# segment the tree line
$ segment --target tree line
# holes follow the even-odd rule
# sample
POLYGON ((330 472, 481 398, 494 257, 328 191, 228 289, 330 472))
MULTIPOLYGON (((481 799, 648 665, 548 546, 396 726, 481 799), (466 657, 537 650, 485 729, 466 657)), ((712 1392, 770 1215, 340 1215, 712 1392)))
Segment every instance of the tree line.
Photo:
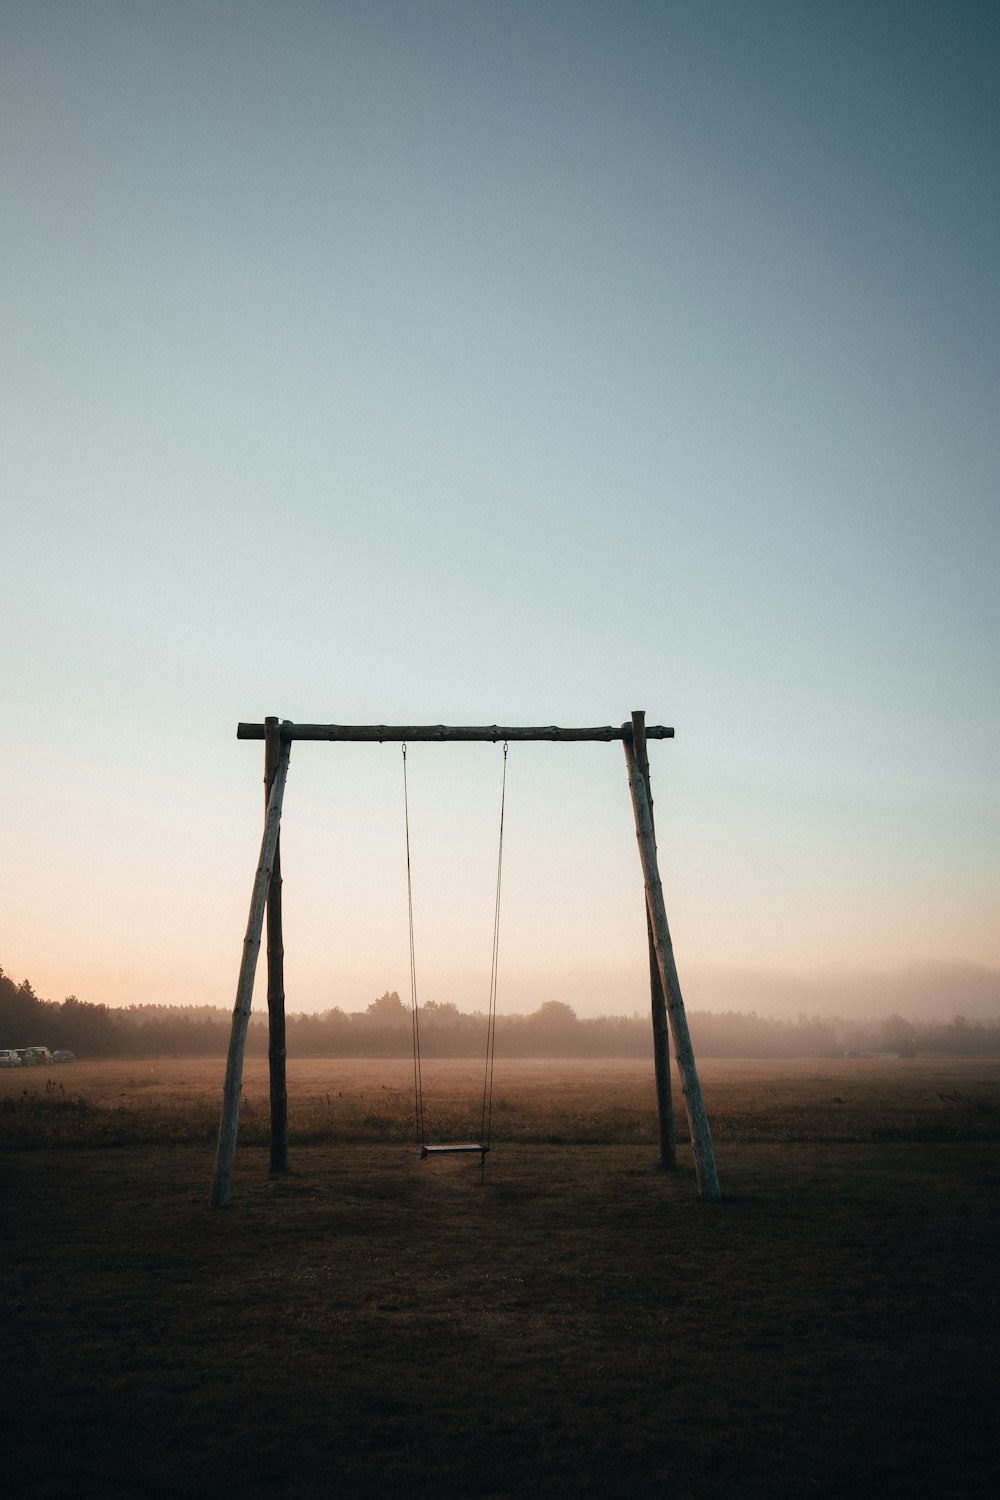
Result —
MULTIPOLYGON (((0 1048, 40 1045, 71 1050, 80 1057, 225 1056, 232 1014, 221 1007, 184 1005, 132 1005, 121 1009, 83 1001, 72 995, 59 1003, 40 998, 27 979, 18 984, 0 969, 0 1048)), ((863 1023, 801 1015, 794 1020, 763 1017, 754 1012, 690 1011, 688 1017, 695 1050, 701 1056, 753 1058, 827 1057, 891 1052, 902 1057, 925 1053, 1000 1055, 1000 1022, 971 1022, 958 1015, 948 1022, 919 1024, 897 1015, 863 1023)), ((528 1014, 502 1014, 497 1023, 496 1052, 502 1057, 647 1057, 651 1051, 649 1016, 636 1014, 581 1018, 567 1003, 552 1000, 528 1014)), ((408 1056, 413 1043, 410 1009, 395 991, 383 993, 362 1012, 348 1012, 336 1007, 318 1014, 289 1013, 286 1024, 288 1053, 293 1056, 408 1056)), ((473 1057, 485 1055, 486 1017, 482 1012, 465 1013, 452 1003, 427 1002, 419 1010, 420 1049, 426 1056, 473 1057)), ((251 1055, 267 1054, 267 1014, 251 1017, 246 1050, 251 1055)))

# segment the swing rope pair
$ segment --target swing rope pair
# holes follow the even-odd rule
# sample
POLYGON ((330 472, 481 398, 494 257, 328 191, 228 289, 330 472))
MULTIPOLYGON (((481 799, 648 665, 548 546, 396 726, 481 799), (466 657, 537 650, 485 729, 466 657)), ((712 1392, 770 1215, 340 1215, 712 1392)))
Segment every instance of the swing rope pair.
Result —
POLYGON ((508 742, 504 740, 503 761, 492 945, 484 1077, 482 1101, 480 1138, 478 1143, 431 1145, 426 1140, 413 913, 413 890, 406 743, 402 745, 410 979, 411 1016, 416 1142, 422 1158, 432 1154, 480 1152, 482 1171, 491 1145, 498 967, 508 742))

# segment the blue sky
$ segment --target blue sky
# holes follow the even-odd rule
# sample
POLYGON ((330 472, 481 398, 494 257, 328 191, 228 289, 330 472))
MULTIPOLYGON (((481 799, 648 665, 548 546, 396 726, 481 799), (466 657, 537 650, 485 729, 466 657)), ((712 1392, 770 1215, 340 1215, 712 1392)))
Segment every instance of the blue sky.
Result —
MULTIPOLYGON (((652 754, 661 856, 682 981, 693 1005, 870 991, 873 974, 977 975, 1000 968, 998 878, 998 211, 1000 11, 981 4, 293 3, 0 5, 4 407, 2 672, 8 797, 0 874, 0 964, 53 997, 231 1003, 259 831, 260 747, 235 743, 235 722, 265 715, 346 722, 618 722, 637 706, 678 733, 652 754)), ((645 1005, 641 889, 620 747, 512 751, 501 1006, 565 998, 584 1011, 645 1005)), ((357 1005, 406 980, 399 751, 297 747, 284 836, 291 1005, 357 1005)), ((424 996, 474 1003, 487 971, 498 751, 413 750, 419 843, 418 952, 424 996)))

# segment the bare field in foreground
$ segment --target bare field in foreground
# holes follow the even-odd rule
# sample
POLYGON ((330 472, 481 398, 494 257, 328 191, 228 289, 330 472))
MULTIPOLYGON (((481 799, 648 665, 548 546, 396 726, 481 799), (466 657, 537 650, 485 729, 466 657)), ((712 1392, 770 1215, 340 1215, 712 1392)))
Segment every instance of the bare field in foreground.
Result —
MULTIPOLYGON (((269 1180, 265 1141, 266 1065, 247 1065, 244 1125, 231 1205, 219 1213, 206 1207, 224 1065, 199 1061, 89 1063, 0 1074, 0 1265, 4 1398, 0 1406, 0 1474, 13 1498, 239 1496, 244 1500, 355 1497, 719 1500, 809 1496, 973 1500, 997 1493, 995 1382, 999 1068, 989 1061, 917 1058, 701 1065, 726 1201, 713 1206, 698 1199, 686 1147, 676 1174, 656 1170, 651 1071, 632 1062, 497 1065, 496 1089, 504 1108, 484 1182, 472 1158, 420 1161, 410 1145, 410 1072, 405 1062, 302 1060, 289 1065, 294 1174, 269 1180)), ((477 1067, 435 1060, 425 1070, 431 1122, 457 1122, 482 1085, 477 1067)))

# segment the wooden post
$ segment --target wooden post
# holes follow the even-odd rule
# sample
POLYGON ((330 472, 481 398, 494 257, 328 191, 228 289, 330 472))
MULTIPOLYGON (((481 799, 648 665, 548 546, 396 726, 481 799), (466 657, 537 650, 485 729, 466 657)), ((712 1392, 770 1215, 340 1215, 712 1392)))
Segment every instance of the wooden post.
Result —
POLYGON ((244 1054, 252 1000, 254 977, 261 939, 265 908, 277 847, 282 802, 291 745, 286 741, 281 747, 269 798, 259 861, 253 887, 233 1015, 215 1169, 210 1202, 212 1207, 223 1207, 228 1200, 235 1156, 244 1054))
POLYGON ((661 981, 682 1084, 682 1089, 695 1159, 696 1173, 701 1196, 718 1201, 721 1195, 709 1124, 702 1095, 675 963, 660 879, 650 810, 645 783, 638 766, 629 734, 623 740, 645 886, 647 906, 661 981))
MULTIPOLYGON (((286 1048, 285 999, 283 972, 282 887, 279 832, 267 898, 266 918, 267 996, 269 1030, 270 1146, 270 1170, 273 1175, 285 1175, 288 1171, 286 1048)), ((280 742, 277 717, 268 717, 265 721, 265 814, 280 754, 280 742)))
MULTIPOLYGON (((653 935, 652 923, 647 905, 646 912, 651 1010, 661 1166, 667 1169, 676 1168, 676 1150, 671 1087, 667 1012, 653 935)), ((645 730, 645 711, 633 711, 631 716, 633 749, 638 769, 644 782, 650 815, 650 822, 655 831, 645 730)))

